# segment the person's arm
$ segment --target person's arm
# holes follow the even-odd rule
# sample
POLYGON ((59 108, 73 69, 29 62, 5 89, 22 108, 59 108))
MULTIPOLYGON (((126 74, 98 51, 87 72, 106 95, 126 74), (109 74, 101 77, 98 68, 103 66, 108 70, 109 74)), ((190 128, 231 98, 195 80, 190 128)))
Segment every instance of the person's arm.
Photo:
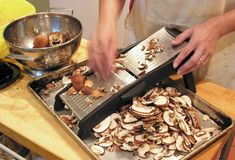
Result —
POLYGON ((99 18, 98 25, 96 31, 96 32, 93 36, 88 50, 89 60, 89 65, 92 69, 94 71, 104 77, 104 76, 108 75, 111 70, 114 59, 116 55, 117 31, 116 27, 118 19, 119 16, 121 12, 125 2, 125 0, 100 0, 99 7, 99 18))
POLYGON ((99 3, 99 23, 105 23, 110 20, 113 21, 117 22, 118 19, 124 5, 125 1, 126 0, 100 0, 99 3))
POLYGON ((219 16, 215 17, 212 18, 203 23, 194 26, 184 31, 183 33, 176 37, 175 41, 172 42, 173 45, 178 45, 182 43, 187 39, 189 39, 189 43, 184 47, 179 55, 175 59, 173 64, 174 68, 177 68, 182 61, 192 52, 194 51, 194 53, 190 59, 183 65, 178 69, 178 73, 183 75, 196 69, 205 63, 208 62, 213 55, 216 47, 217 41, 223 36, 230 32, 235 31, 235 9, 232 10, 219 16))

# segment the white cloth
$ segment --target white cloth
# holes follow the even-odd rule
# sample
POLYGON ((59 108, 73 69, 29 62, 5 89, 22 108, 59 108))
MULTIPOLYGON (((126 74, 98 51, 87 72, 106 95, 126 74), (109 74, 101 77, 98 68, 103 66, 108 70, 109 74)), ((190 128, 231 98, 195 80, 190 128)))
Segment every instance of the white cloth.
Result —
MULTIPOLYGON (((165 26, 168 27, 176 27, 183 30, 201 22, 205 21, 210 18, 221 14, 228 10, 235 8, 235 0, 136 0, 131 11, 127 17, 126 20, 125 26, 128 33, 126 39, 126 46, 138 40, 140 40, 150 35, 159 29, 165 26)), ((196 75, 198 79, 204 78, 208 79, 214 82, 229 88, 235 89, 235 64, 233 64, 232 60, 235 60, 235 53, 232 52, 232 48, 228 48, 229 44, 234 44, 234 50, 235 48, 235 36, 230 35, 223 38, 218 45, 216 53, 211 60, 210 63, 200 68, 196 75), (223 51, 227 49, 225 54, 223 51), (226 73, 226 76, 222 75, 226 73)))

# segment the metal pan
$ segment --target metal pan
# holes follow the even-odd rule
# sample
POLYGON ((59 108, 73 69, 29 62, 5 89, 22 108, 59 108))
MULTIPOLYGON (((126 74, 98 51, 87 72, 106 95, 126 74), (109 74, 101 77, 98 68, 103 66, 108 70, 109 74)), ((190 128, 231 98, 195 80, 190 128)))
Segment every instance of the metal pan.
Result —
MULTIPOLYGON (((164 79, 158 84, 163 87, 168 86, 175 87, 184 94, 186 94, 192 99, 193 103, 196 108, 201 114, 201 116, 205 114, 209 116, 212 121, 203 124, 204 127, 215 126, 219 129, 214 136, 209 140, 205 143, 198 147, 190 153, 183 156, 181 159, 190 159, 197 154, 208 147, 213 143, 217 141, 222 137, 229 136, 233 124, 232 120, 228 116, 203 100, 192 92, 188 90, 179 83, 177 83, 169 79, 164 79)), ((40 94, 40 90, 47 84, 53 81, 58 83, 64 75, 68 75, 72 73, 79 65, 84 65, 85 61, 83 63, 72 65, 40 78, 31 81, 28 85, 29 90, 35 95, 54 116, 61 125, 80 145, 86 149, 87 153, 96 158, 89 149, 89 146, 94 143, 95 139, 90 135, 89 138, 82 140, 77 135, 79 129, 76 124, 71 129, 64 124, 59 117, 60 115, 65 114, 71 114, 71 109, 65 109, 61 111, 54 111, 53 107, 55 96, 62 88, 60 88, 50 93, 49 96, 43 97, 40 94)), ((109 153, 99 158, 101 159, 105 159, 109 158, 116 159, 121 156, 123 160, 124 159, 137 159, 131 155, 125 152, 118 152, 120 153, 112 152, 114 153, 109 153)), ((148 90, 146 88, 145 92, 148 90)))

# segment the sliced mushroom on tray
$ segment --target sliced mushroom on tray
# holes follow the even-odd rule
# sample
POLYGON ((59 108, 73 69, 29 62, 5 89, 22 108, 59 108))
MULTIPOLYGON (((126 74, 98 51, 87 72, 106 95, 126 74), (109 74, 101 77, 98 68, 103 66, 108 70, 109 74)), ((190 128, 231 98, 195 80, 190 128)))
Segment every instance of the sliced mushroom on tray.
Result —
POLYGON ((102 146, 104 150, 112 151, 116 149, 131 152, 136 152, 140 158, 147 158, 151 156, 154 159, 159 160, 165 157, 168 158, 176 154, 187 153, 192 151, 198 142, 203 142, 209 140, 216 129, 212 127, 208 128, 203 128, 201 125, 198 111, 194 109, 192 101, 187 95, 183 95, 174 88, 169 86, 165 89, 156 87, 150 90, 141 97, 137 97, 133 98, 132 103, 124 106, 120 110, 120 111, 109 116, 93 129, 95 136, 100 138, 98 142, 94 145, 102 146))

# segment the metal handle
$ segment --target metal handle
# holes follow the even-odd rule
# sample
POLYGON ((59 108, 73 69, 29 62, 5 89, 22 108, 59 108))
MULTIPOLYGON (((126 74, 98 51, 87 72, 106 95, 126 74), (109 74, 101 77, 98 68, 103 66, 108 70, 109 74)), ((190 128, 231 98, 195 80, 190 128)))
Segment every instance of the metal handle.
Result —
POLYGON ((68 8, 63 8, 54 7, 50 8, 51 9, 47 12, 57 12, 67 14, 73 16, 74 11, 72 10, 74 9, 68 8))
POLYGON ((34 58, 19 54, 15 54, 11 53, 6 56, 9 58, 11 58, 21 60, 33 61, 36 59, 34 58))

